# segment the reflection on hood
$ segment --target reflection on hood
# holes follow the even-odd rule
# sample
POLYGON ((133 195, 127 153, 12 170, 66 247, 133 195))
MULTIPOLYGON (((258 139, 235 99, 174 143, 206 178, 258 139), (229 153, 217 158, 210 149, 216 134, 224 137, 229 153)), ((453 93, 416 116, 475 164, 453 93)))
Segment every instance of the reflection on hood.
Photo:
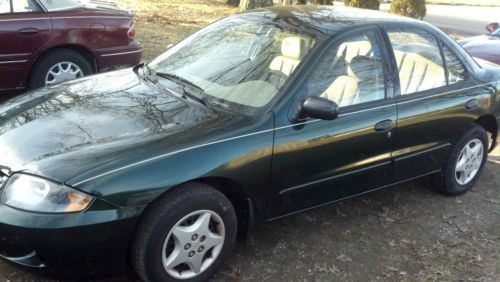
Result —
POLYGON ((44 89, 20 97, 0 106, 0 165, 18 168, 31 162, 40 161, 50 157, 77 152, 79 161, 88 157, 89 167, 96 160, 92 153, 101 151, 100 156, 109 155, 108 159, 114 158, 113 151, 131 148, 135 145, 195 129, 203 125, 205 129, 210 127, 207 123, 217 118, 217 114, 200 107, 190 105, 184 101, 165 93, 158 92, 147 86, 130 69, 106 74, 106 79, 98 79, 98 76, 87 78, 80 81, 44 89), (79 152, 85 152, 86 156, 82 156, 79 152))

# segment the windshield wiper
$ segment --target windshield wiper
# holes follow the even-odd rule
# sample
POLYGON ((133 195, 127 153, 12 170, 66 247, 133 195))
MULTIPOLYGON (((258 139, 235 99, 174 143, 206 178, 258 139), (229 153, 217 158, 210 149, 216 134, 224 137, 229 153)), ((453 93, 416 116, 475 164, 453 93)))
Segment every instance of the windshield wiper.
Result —
POLYGON ((168 73, 159 72, 155 72, 156 76, 175 81, 183 85, 182 89, 184 94, 184 98, 188 97, 202 104, 207 107, 211 107, 210 106, 206 99, 204 95, 200 95, 192 91, 189 91, 187 87, 186 86, 193 88, 194 88, 202 93, 204 92, 204 89, 192 82, 184 78, 174 74, 168 73))
POLYGON ((146 78, 151 81, 151 82, 156 83, 156 76, 153 70, 150 68, 149 63, 150 62, 145 61, 142 66, 141 69, 142 73, 145 77, 146 78))
POLYGON ((184 85, 186 85, 196 89, 202 92, 204 92, 204 89, 192 82, 182 77, 175 74, 170 73, 156 72, 155 73, 156 75, 163 78, 176 81, 184 85))

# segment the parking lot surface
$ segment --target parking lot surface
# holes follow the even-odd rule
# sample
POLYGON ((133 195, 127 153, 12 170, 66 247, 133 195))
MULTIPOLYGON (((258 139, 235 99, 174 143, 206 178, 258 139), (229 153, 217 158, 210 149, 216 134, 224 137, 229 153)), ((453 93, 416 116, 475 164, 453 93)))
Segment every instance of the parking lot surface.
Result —
MULTIPOLYGON (((232 257, 213 281, 374 281, 400 280, 415 281, 498 281, 500 273, 500 164, 489 161, 480 180, 473 189, 463 196, 453 197, 443 196, 420 181, 411 182, 271 222, 256 229, 247 243, 239 243, 232 257)), ((55 281, 18 268, 0 261, 0 281, 55 281)), ((103 282, 132 281, 139 279, 130 271, 122 276, 99 280, 103 282)))

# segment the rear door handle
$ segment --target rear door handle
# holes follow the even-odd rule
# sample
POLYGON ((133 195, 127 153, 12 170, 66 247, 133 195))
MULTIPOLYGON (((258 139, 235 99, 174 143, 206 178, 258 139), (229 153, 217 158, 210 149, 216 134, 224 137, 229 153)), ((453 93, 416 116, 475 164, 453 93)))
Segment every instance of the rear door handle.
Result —
POLYGON ((479 104, 477 100, 478 99, 473 99, 466 102, 465 107, 468 110, 473 110, 477 108, 479 104))
POLYGON ((379 122, 374 126, 374 130, 377 132, 386 132, 391 130, 394 126, 394 122, 391 120, 385 120, 379 122))
POLYGON ((39 32, 39 30, 35 28, 24 28, 19 30, 18 29, 18 34, 26 36, 35 35, 37 35, 39 32))

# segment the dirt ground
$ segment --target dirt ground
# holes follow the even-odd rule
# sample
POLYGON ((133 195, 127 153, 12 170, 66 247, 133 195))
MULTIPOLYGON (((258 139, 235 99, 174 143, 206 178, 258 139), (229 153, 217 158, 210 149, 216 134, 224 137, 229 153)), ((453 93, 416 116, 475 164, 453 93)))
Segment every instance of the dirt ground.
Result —
MULTIPOLYGON (((480 180, 472 190, 463 196, 455 197, 444 196, 418 181, 375 192, 356 198, 268 223, 256 229, 248 242, 238 244, 233 256, 213 280, 218 281, 435 281, 500 281, 500 164, 489 162, 480 180)), ((0 281, 52 281, 0 261, 0 281)), ((102 280, 103 282, 134 281, 138 279, 132 272, 118 277, 102 280)))

